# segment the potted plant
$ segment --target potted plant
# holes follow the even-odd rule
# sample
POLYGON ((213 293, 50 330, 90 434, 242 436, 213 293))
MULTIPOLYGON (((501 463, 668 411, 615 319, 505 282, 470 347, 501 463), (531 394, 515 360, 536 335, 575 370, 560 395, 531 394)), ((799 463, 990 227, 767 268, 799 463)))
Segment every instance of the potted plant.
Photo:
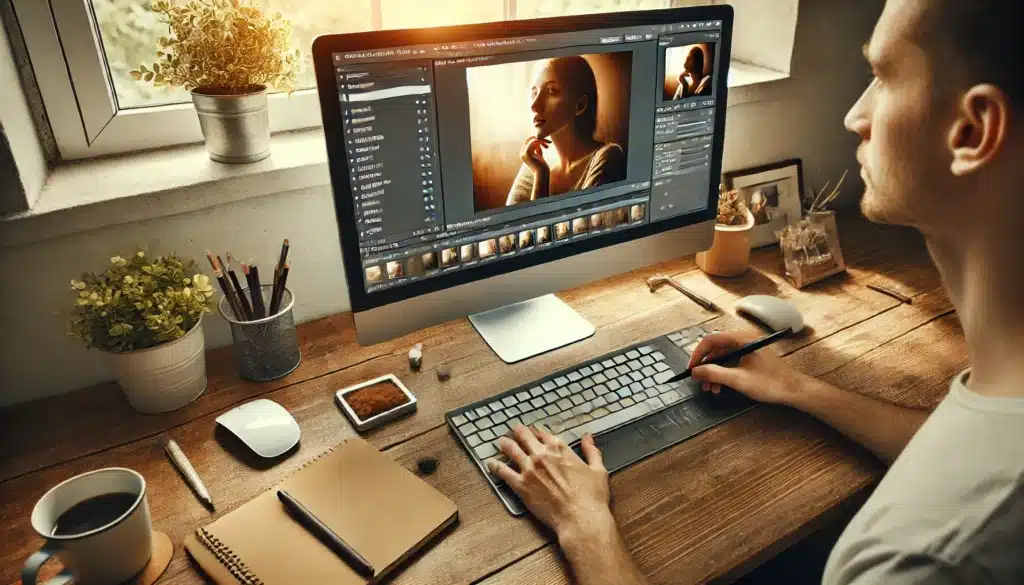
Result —
POLYGON ((173 5, 166 0, 153 3, 153 10, 161 14, 170 31, 170 37, 160 37, 157 61, 148 67, 144 64, 130 74, 134 79, 159 85, 180 86, 190 90, 210 157, 217 162, 244 163, 261 160, 270 155, 269 142, 270 131, 267 98, 268 85, 283 91, 293 91, 299 64, 299 50, 291 50, 291 25, 277 13, 269 18, 245 0, 193 0, 181 5, 173 5))
POLYGON ((118 256, 111 258, 109 267, 102 274, 86 273, 70 283, 76 298, 70 322, 69 336, 110 354, 118 382, 131 406, 140 412, 155 413, 177 409, 198 397, 206 388, 204 337, 201 325, 202 314, 212 311, 214 293, 208 277, 199 273, 194 262, 181 260, 172 254, 149 259, 140 251, 128 259, 118 256))
POLYGON ((749 234, 755 223, 755 218, 737 191, 727 191, 722 187, 720 192, 713 244, 709 250, 700 252, 695 256, 698 267, 706 273, 717 276, 730 277, 743 274, 749 268, 750 245, 749 234))

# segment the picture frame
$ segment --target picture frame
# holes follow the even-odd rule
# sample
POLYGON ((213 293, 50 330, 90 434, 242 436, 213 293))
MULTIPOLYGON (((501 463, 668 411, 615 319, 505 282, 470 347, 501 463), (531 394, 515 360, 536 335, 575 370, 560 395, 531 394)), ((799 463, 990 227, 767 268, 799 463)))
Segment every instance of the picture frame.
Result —
POLYGON ((761 166, 723 173, 723 182, 727 190, 737 190, 755 217, 755 225, 750 234, 751 248, 757 248, 779 243, 775 233, 788 225, 796 224, 802 218, 804 185, 802 159, 790 159, 761 166))

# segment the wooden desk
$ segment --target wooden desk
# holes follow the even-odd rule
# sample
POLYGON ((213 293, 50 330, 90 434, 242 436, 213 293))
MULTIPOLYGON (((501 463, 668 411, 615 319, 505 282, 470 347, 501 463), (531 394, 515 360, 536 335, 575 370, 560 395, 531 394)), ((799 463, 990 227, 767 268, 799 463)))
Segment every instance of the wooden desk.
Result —
MULTIPOLYGON (((934 407, 946 392, 950 378, 966 366, 966 350, 959 324, 918 234, 850 219, 841 222, 841 235, 850 272, 798 292, 783 280, 778 249, 763 249, 752 254, 753 270, 738 279, 708 279, 688 257, 599 282, 559 295, 599 328, 593 338, 517 365, 503 365, 464 319, 371 347, 357 346, 349 313, 300 326, 303 365, 283 380, 260 385, 237 380, 226 348, 208 355, 209 389, 199 400, 176 412, 154 417, 131 412, 115 386, 109 384, 0 411, 0 528, 4 534, 0 583, 16 583, 23 560, 42 543, 27 522, 34 502, 51 486, 79 472, 114 465, 130 467, 146 476, 154 526, 170 535, 177 549, 162 584, 195 584, 203 581, 181 548, 184 535, 266 490, 316 454, 356 434, 332 401, 334 390, 379 375, 396 372, 420 400, 417 414, 366 434, 367 439, 411 470, 423 456, 437 459, 438 471, 425 479, 453 499, 460 509, 460 525, 395 576, 393 582, 425 585, 460 583, 566 583, 569 577, 548 533, 529 520, 509 517, 443 424, 443 412, 626 344, 701 323, 725 330, 749 326, 731 314, 736 299, 755 292, 788 298, 802 310, 812 331, 771 347, 800 369, 851 390, 926 409, 934 407), (272 398, 294 414, 302 430, 301 446, 290 457, 268 469, 255 469, 228 453, 214 433, 214 418, 231 407, 257 397, 272 398), (164 457, 160 441, 172 436, 189 456, 212 493, 218 509, 212 516, 202 507, 164 457), (656 272, 669 273, 726 309, 728 316, 710 314, 668 287, 650 294, 643 281, 656 272), (424 369, 410 374, 405 353, 414 342, 424 342, 424 369), (864 287, 868 283, 882 284, 914 297, 910 306, 864 287), (434 372, 441 363, 451 367, 452 380, 440 384, 434 372)), ((634 557, 654 583, 693 583, 736 578, 810 532, 878 481, 885 469, 866 452, 801 412, 763 406, 612 476, 613 507, 634 557)))

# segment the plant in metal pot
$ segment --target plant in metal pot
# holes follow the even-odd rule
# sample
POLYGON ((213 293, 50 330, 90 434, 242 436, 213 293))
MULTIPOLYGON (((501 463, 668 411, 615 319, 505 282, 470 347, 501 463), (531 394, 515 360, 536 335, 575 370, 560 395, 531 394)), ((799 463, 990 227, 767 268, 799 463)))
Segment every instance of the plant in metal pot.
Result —
POLYGON ((754 218, 745 201, 738 191, 730 191, 721 186, 720 190, 713 244, 710 249, 697 254, 696 259, 699 268, 709 274, 717 276, 737 276, 744 273, 749 266, 750 246, 749 233, 755 223, 754 218))
POLYGON ((159 85, 181 86, 190 91, 211 158, 221 162, 253 162, 269 156, 269 115, 266 95, 269 87, 288 92, 293 90, 300 64, 299 51, 291 48, 291 24, 278 13, 268 16, 246 0, 194 0, 178 5, 165 0, 159 0, 151 6, 168 26, 169 36, 158 38, 157 61, 148 66, 144 64, 130 74, 134 79, 159 85))
POLYGON ((141 412, 162 412, 178 408, 199 396, 206 388, 204 339, 201 323, 202 315, 212 310, 214 292, 208 276, 199 273, 194 261, 180 259, 173 254, 149 259, 142 250, 127 258, 114 256, 104 273, 83 273, 80 278, 71 280, 71 290, 76 294, 68 334, 91 348, 100 349, 111 356, 118 381, 130 404, 141 412))

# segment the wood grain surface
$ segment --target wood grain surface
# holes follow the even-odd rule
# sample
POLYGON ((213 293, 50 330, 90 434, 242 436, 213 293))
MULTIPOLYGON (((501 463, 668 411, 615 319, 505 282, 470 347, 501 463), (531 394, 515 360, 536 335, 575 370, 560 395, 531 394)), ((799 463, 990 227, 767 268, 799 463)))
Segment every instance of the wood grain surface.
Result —
MULTIPOLYGON (((463 318, 365 349, 356 343, 349 313, 299 326, 303 366, 284 379, 262 385, 237 380, 226 350, 213 350, 208 356, 210 389, 189 407, 166 415, 144 416, 130 411, 116 387, 108 384, 0 411, 0 528, 5 536, 0 583, 16 583, 21 564, 43 542, 29 527, 28 517, 37 498, 61 480, 86 470, 115 465, 133 468, 147 477, 154 528, 168 534, 176 544, 175 557, 160 583, 202 583, 202 577, 180 549, 183 536, 273 486, 313 456, 356 434, 332 401, 335 389, 393 372, 419 397, 418 413, 363 435, 412 471, 422 457, 437 459, 438 471, 425 479, 458 503, 460 524, 392 578, 395 583, 561 583, 569 578, 547 532, 532 521, 509 516, 442 423, 444 412, 621 346, 699 323, 725 330, 752 326, 732 314, 734 301, 749 294, 769 294, 789 299, 803 312, 811 330, 771 348, 800 369, 847 389, 922 408, 932 408, 944 395, 951 377, 966 366, 966 350, 958 323, 920 239, 914 232, 846 220, 839 225, 849 272, 798 292, 783 279, 778 249, 761 249, 752 254, 753 271, 737 279, 712 279, 695 269, 690 257, 654 266, 558 294, 599 328, 593 338, 516 365, 503 365, 463 318), (302 431, 301 445, 270 465, 256 461, 231 437, 215 429, 214 417, 257 396, 274 399, 294 415, 302 431), (205 511, 163 455, 162 442, 175 438, 205 481, 216 504, 216 513, 205 511), (654 273, 667 273, 727 309, 723 315, 706 312, 669 287, 650 293, 643 281, 654 273), (424 342, 424 367, 419 373, 409 373, 405 353, 415 342, 424 342), (864 287, 872 282, 914 297, 908 306, 864 287), (452 380, 439 383, 433 371, 442 364, 452 368, 452 380)), ((785 409, 762 407, 612 476, 614 510, 637 561, 656 583, 689 583, 733 578, 797 540, 873 484, 884 470, 872 457, 808 416, 785 409)))

